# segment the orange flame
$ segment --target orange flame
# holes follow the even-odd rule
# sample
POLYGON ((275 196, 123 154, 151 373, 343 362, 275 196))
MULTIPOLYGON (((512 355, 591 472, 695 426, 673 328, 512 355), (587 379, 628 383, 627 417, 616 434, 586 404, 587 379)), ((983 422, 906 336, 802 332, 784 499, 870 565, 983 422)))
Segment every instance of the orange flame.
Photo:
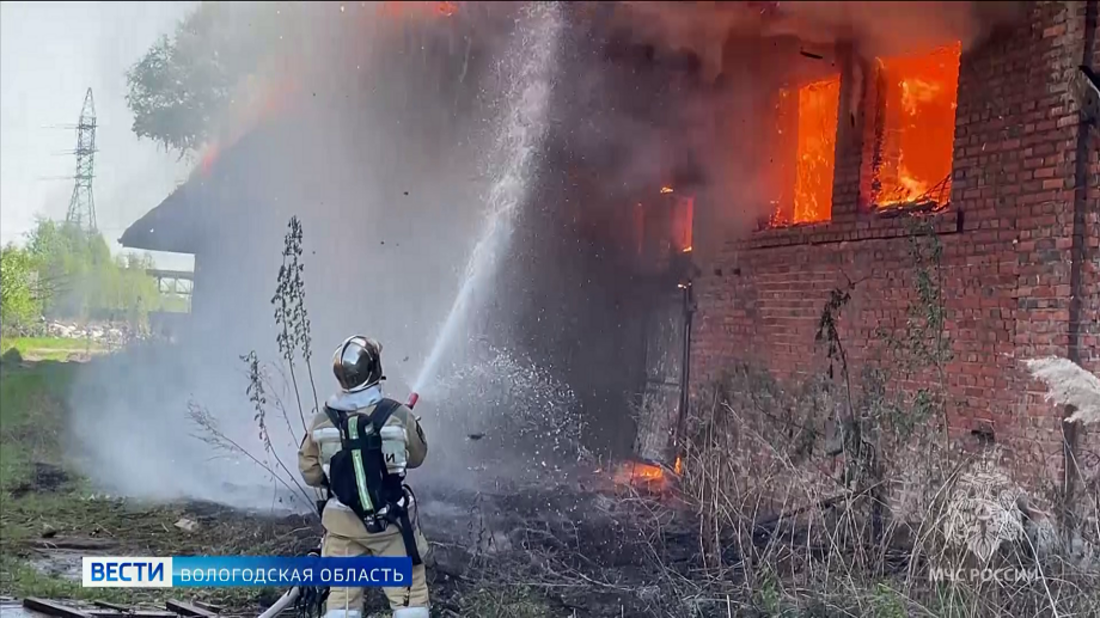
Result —
POLYGON ((432 13, 446 17, 454 15, 458 10, 458 3, 449 1, 425 2, 402 0, 386 0, 381 3, 381 14, 390 17, 409 16, 415 14, 426 15, 432 13))
POLYGON ((673 193, 673 189, 670 187, 665 186, 660 189, 660 193, 662 194, 666 194, 673 193))
POLYGON ((215 143, 209 143, 206 147, 200 160, 200 169, 204 175, 208 175, 210 172, 219 155, 219 146, 215 143))
POLYGON ((676 197, 672 223, 672 230, 673 247, 682 252, 690 252, 693 240, 693 229, 694 197, 676 197))
POLYGON ((238 140, 257 126, 281 114, 291 103, 298 90, 297 82, 291 77, 282 76, 276 79, 250 78, 237 92, 231 103, 230 116, 225 128, 204 145, 198 167, 201 172, 206 175, 210 173, 224 151, 231 148, 238 140))
POLYGON ((880 208, 919 201, 930 201, 943 206, 949 199, 953 159, 954 135, 961 42, 934 50, 928 54, 879 60, 879 70, 886 79, 884 131, 879 154, 883 162, 877 170, 874 201, 880 208))
MULTIPOLYGON (((613 482, 618 485, 635 487, 641 489, 663 492, 669 488, 670 479, 665 468, 659 466, 636 461, 628 461, 619 464, 613 471, 613 482)), ((682 459, 678 455, 672 469, 673 474, 678 477, 683 473, 683 466, 682 459)))
POLYGON ((798 121, 796 175, 792 223, 827 221, 831 216, 836 139, 839 108, 840 76, 836 75, 800 88, 798 100, 798 121))
POLYGON ((652 488, 663 490, 667 482, 664 470, 659 466, 633 461, 621 463, 616 469, 612 478, 617 485, 626 485, 644 488, 652 488))
POLYGON ((772 213, 767 222, 768 227, 777 227, 785 225, 826 221, 831 219, 833 181, 841 79, 838 73, 827 78, 802 86, 794 99, 790 90, 780 88, 776 106, 777 136, 781 151, 790 148, 795 153, 789 164, 781 164, 780 168, 792 174, 778 186, 786 186, 772 201, 772 213))
POLYGON ((640 484, 645 485, 653 483, 662 483, 664 480, 664 472, 660 466, 637 462, 628 462, 620 464, 615 472, 615 483, 622 485, 635 485, 640 484))

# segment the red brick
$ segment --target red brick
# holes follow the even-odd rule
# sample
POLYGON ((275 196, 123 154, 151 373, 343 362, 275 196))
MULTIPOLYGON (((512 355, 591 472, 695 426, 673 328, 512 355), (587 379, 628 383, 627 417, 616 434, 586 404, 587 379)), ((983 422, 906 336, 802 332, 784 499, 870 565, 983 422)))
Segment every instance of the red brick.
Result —
MULTIPOLYGON (((1070 310, 1076 146, 1077 106, 1064 86, 1083 55, 1084 16, 1074 2, 1042 2, 1032 5, 1029 22, 964 54, 959 81, 951 207, 937 218, 943 250, 942 276, 953 360, 946 366, 950 433, 965 437, 978 419, 996 420, 998 441, 1009 451, 1021 476, 1058 480, 1061 468, 1061 412, 1046 402, 1042 389, 1023 372, 1022 359, 1039 354, 1069 355, 1071 340, 1070 310), (963 232, 954 233, 959 211, 965 214, 963 232)), ((865 88, 864 108, 854 128, 841 121, 834 187, 833 222, 806 229, 771 230, 735 244, 702 271, 694 286, 698 305, 691 360, 692 388, 697 388, 729 364, 750 359, 783 378, 822 371, 821 354, 814 348, 814 331, 831 289, 849 279, 858 281, 838 327, 856 377, 865 364, 875 362, 876 327, 899 328, 905 326, 907 302, 914 297, 904 221, 860 211, 870 188, 869 161, 873 153, 866 140, 874 116, 866 107, 873 99, 873 88, 865 88), (739 266, 741 277, 713 277, 715 267, 728 271, 739 266)), ((1092 254, 1082 273, 1082 316, 1100 316, 1099 216, 1096 203, 1100 162, 1096 137, 1089 144, 1091 210, 1084 242, 1092 254)), ((1084 318, 1077 341, 1085 368, 1100 372, 1100 323, 1084 318)), ((926 375, 898 381, 899 388, 913 389, 928 385, 926 375)), ((1093 60, 1100 66, 1100 44, 1093 60)))

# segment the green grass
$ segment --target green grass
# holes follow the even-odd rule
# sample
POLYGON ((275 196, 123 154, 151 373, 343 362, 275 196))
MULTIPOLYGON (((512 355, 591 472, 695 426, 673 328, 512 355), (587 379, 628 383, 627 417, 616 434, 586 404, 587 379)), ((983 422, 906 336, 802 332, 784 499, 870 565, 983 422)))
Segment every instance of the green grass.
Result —
POLYGON ((35 461, 51 462, 60 461, 59 440, 60 425, 65 419, 66 396, 79 365, 46 361, 28 368, 6 364, 0 370, 0 490, 6 494, 18 485, 32 480, 35 461))
POLYGON ((16 347, 22 351, 22 349, 85 349, 89 344, 93 350, 100 346, 97 342, 84 339, 74 338, 46 337, 24 337, 10 339, 10 344, 4 344, 16 347))
POLYGON ((64 599, 97 600, 120 603, 150 602, 155 599, 152 593, 138 589, 104 588, 83 588, 80 581, 75 581, 49 576, 41 573, 17 557, 8 555, 0 555, 0 572, 4 576, 0 581, 0 587, 7 591, 17 592, 20 597, 36 597, 52 599, 64 599))
POLYGON ((14 348, 22 357, 40 360, 64 361, 72 354, 85 352, 102 353, 108 349, 102 344, 84 339, 78 339, 51 337, 23 337, 0 340, 0 355, 4 354, 14 348))
MULTIPOLYGON (((129 603, 162 601, 169 591, 132 589, 83 589, 79 582, 41 572, 28 561, 35 556, 34 545, 48 529, 58 538, 68 537, 114 539, 118 545, 104 552, 113 555, 208 555, 249 553, 278 554, 286 550, 280 544, 288 538, 288 526, 300 529, 300 524, 253 520, 243 516, 221 515, 203 524, 197 533, 185 533, 173 526, 180 517, 189 516, 186 505, 155 505, 97 496, 92 487, 63 456, 62 443, 69 413, 68 396, 78 374, 88 368, 87 364, 44 361, 21 364, 7 363, 0 365, 0 594, 24 598, 30 596, 58 599, 93 599, 129 603), (64 481, 44 486, 39 477, 43 467, 56 476, 59 469, 64 481)), ((189 591, 189 598, 203 598, 231 607, 254 607, 258 595, 277 596, 282 591, 248 588, 217 588, 189 591)), ((52 340, 54 346, 69 345, 66 340, 52 340)))
MULTIPOLYGON (((55 598, 83 598, 94 589, 82 589, 80 583, 43 574, 24 561, 28 554, 24 542, 39 536, 48 527, 61 531, 79 524, 81 519, 92 519, 102 515, 96 504, 90 508, 75 499, 79 482, 70 482, 59 488, 61 493, 40 493, 31 491, 17 498, 10 492, 35 483, 35 462, 61 462, 59 425, 65 420, 65 398, 79 365, 46 361, 28 367, 6 364, 0 368, 0 591, 6 594, 55 598)), ((99 598, 110 600, 129 598, 124 590, 112 590, 99 598)))

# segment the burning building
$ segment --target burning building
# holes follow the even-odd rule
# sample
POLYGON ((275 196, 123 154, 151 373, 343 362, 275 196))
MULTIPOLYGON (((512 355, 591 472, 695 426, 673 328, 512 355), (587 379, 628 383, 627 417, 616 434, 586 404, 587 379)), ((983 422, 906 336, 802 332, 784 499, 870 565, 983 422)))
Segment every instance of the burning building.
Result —
MULTIPOLYGON (((881 55, 853 31, 823 41, 732 25, 722 41, 718 71, 691 50, 668 50, 622 33, 613 9, 580 4, 569 10, 571 30, 560 69, 578 85, 555 88, 538 184, 522 211, 510 257, 498 280, 498 302, 485 312, 487 338, 523 349, 573 387, 590 421, 593 444, 621 456, 631 451, 645 459, 673 462, 675 434, 694 395, 734 363, 753 363, 785 381, 822 370, 814 339, 822 311, 834 289, 846 290, 851 298, 838 325, 852 373, 873 362, 881 331, 905 327, 911 292, 906 278, 912 222, 928 223, 942 245, 942 302, 951 355, 945 366, 951 434, 965 440, 978 431, 1009 449, 1020 472, 1038 477, 1063 478, 1070 455, 1087 441, 1062 431, 1063 411, 1049 407, 1020 364, 1024 357, 1062 355, 1100 371, 1100 220, 1096 199, 1097 149, 1093 129, 1080 115, 1084 78, 1077 66, 1096 66, 1096 2, 1023 3, 1024 17, 978 41, 940 40, 881 55)), ((273 156, 267 173, 297 178, 287 155, 262 143, 278 123, 249 135, 125 233, 124 246, 196 253, 193 312, 196 322, 242 312, 266 316, 267 283, 248 280, 235 287, 209 283, 259 259, 236 250, 229 228, 271 238, 269 252, 277 257, 281 223, 318 194, 300 193, 244 208, 253 192, 234 179, 238 161, 273 156), (203 293, 205 289, 235 289, 239 297, 203 293)), ((425 297, 445 273, 425 263, 387 292, 425 297)), ((405 126, 389 128, 392 140, 414 140, 432 131, 405 126)), ((741 10, 775 16, 789 3, 745 3, 741 10)), ((400 333, 407 316, 378 316, 383 333, 400 333)), ((414 232, 381 216, 373 221, 397 235, 414 232)), ((432 322, 428 310, 409 304, 414 323, 432 322)), ((460 88, 443 92, 461 105, 473 105, 460 88)), ((329 222, 323 233, 340 234, 341 223, 329 222)), ((448 69, 466 75, 462 60, 448 69)), ((326 200, 342 198, 317 186, 326 200)), ((432 197, 447 201, 446 187, 432 197)))
MULTIPOLYGON (((954 438, 977 441, 978 433, 1005 447, 1022 478, 1070 479, 1075 473, 1070 457, 1085 441, 1062 427, 1064 411, 1047 405, 1020 363, 1027 357, 1054 355, 1071 358, 1095 372, 1100 369, 1100 280, 1096 134, 1080 113, 1082 101, 1076 94, 1083 68, 1096 66, 1096 3, 1027 3, 1025 17, 963 51, 958 41, 894 56, 872 57, 843 42, 833 48, 835 61, 822 64, 821 72, 777 90, 776 171, 774 207, 767 221, 747 237, 724 239, 710 248, 691 286, 696 305, 690 346, 691 388, 698 388, 733 362, 750 360, 784 379, 809 374, 821 368, 814 341, 823 310, 836 288, 852 295, 839 328, 853 376, 881 350, 878 332, 905 329, 914 292, 905 272, 910 269, 909 226, 916 220, 935 228, 942 249, 941 278, 944 328, 951 352, 946 368, 949 431, 954 438)), ((719 201, 708 205, 713 212, 730 206, 719 201)), ((920 388, 920 377, 902 387, 920 388)))

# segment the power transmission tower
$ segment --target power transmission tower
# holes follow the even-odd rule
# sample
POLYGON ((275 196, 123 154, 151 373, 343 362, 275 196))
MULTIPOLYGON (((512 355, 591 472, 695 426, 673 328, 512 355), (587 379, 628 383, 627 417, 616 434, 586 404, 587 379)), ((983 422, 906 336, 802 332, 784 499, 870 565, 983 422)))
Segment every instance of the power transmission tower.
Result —
POLYGON ((68 209, 66 220, 90 231, 98 231, 96 217, 93 190, 96 119, 92 89, 88 87, 77 126, 76 169, 73 191, 68 209))

